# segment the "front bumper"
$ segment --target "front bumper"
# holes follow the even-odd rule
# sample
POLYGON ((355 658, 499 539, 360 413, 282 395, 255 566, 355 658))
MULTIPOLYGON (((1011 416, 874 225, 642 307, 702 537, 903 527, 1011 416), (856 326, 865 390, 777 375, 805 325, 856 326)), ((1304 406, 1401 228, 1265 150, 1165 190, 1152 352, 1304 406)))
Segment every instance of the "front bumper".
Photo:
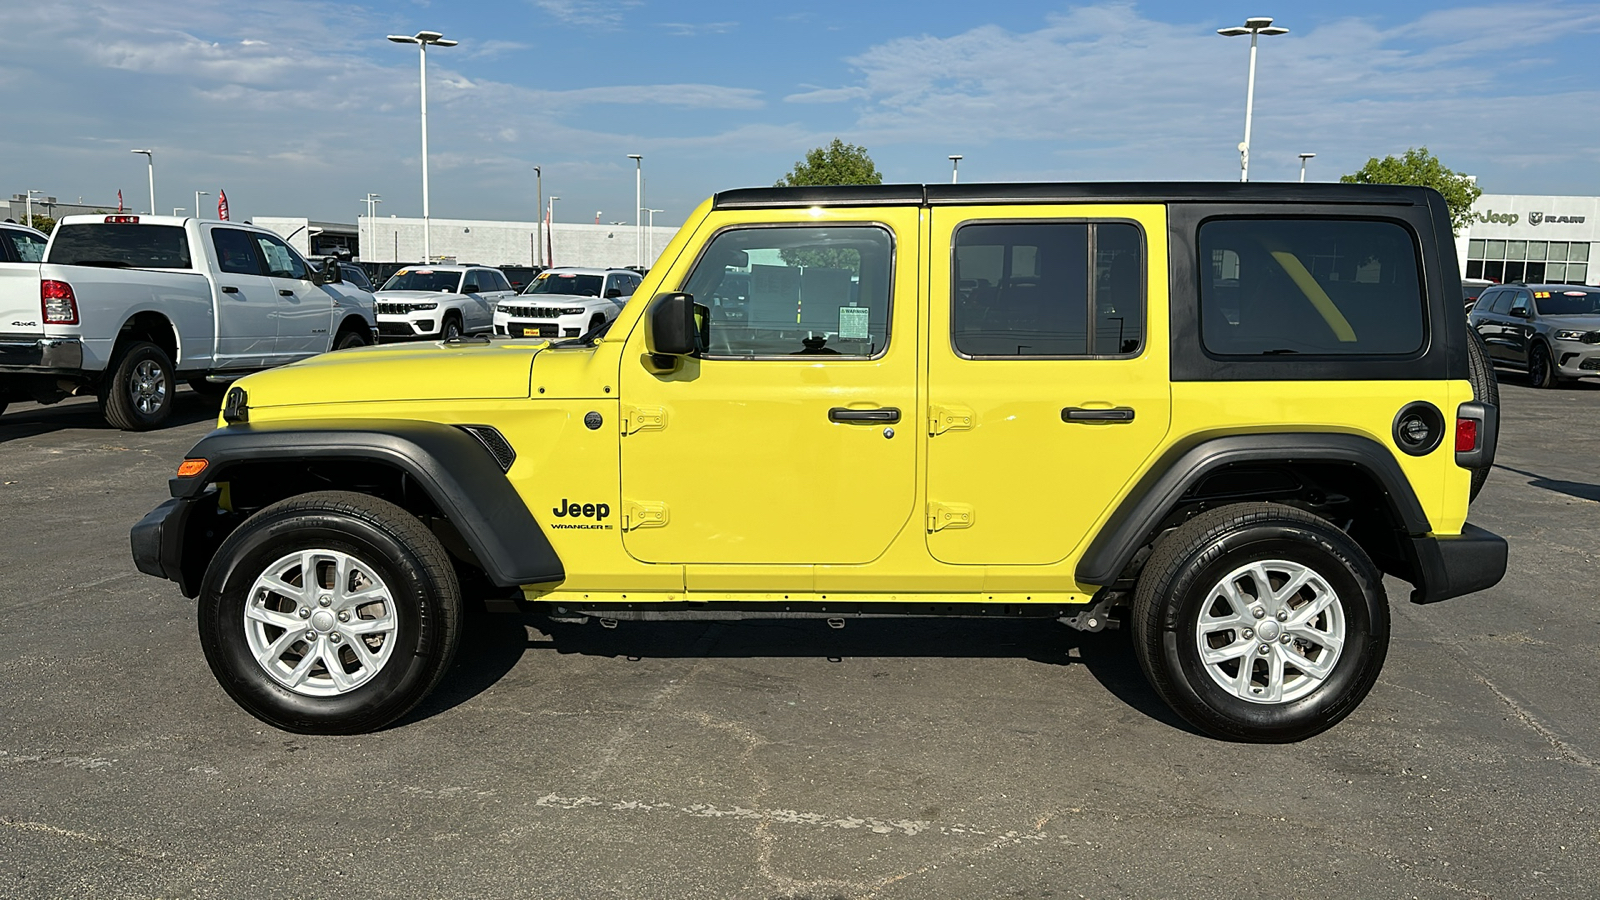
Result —
POLYGON ((208 560, 226 532, 216 520, 220 513, 217 502, 217 491, 211 490, 194 497, 180 497, 167 500, 155 508, 131 529, 130 540, 133 559, 140 572, 177 582, 186 597, 197 597, 205 570, 194 561, 208 560))
POLYGON ((1593 376, 1600 376, 1600 344, 1592 344, 1575 341, 1557 341, 1552 344, 1556 367, 1561 375, 1570 377, 1593 376))
POLYGON ((587 320, 584 315, 562 317, 555 319, 515 319, 497 316, 495 320, 495 334, 517 337, 564 338, 577 337, 583 334, 587 320))
POLYGON ((29 374, 76 374, 83 370, 83 345, 81 339, 74 337, 41 337, 22 335, 0 335, 0 373, 29 374))
POLYGON ((1426 604, 1454 598, 1490 588, 1502 581, 1507 568, 1508 546, 1504 538, 1471 524, 1464 524, 1460 536, 1423 535, 1411 537, 1414 566, 1419 580, 1410 598, 1413 603, 1426 604))
POLYGON ((380 337, 403 338, 428 337, 438 333, 440 319, 436 316, 425 318, 411 318, 407 316, 395 316, 379 315, 377 319, 377 329, 380 337))

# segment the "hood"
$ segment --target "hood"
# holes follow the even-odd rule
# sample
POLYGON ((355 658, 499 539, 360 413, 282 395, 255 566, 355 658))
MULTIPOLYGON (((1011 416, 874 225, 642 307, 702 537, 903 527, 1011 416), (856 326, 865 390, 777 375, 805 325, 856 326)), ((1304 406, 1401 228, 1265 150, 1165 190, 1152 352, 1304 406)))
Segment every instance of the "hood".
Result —
POLYGON ((374 292, 374 298, 382 300, 401 300, 411 302, 458 298, 463 296, 454 292, 432 291, 398 290, 394 291, 381 291, 374 292))
POLYGON ((1580 314, 1578 315, 1541 315, 1541 322, 1551 328, 1562 330, 1576 330, 1591 331, 1600 330, 1600 314, 1580 314))
POLYGON ((248 391, 250 407, 356 402, 467 399, 515 399, 529 397, 532 360, 547 344, 543 342, 485 343, 471 341, 458 343, 429 342, 368 347, 321 354, 310 359, 247 376, 237 383, 248 391))
POLYGON ((601 302, 602 298, 589 295, 579 295, 552 293, 542 293, 534 294, 522 293, 506 300, 522 304, 538 306, 547 305, 577 305, 601 302))

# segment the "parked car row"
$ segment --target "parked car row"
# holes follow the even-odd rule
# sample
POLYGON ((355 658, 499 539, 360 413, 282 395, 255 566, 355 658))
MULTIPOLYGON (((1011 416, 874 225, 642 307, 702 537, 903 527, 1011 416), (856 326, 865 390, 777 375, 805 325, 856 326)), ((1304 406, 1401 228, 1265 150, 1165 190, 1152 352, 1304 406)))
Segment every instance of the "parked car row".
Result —
POLYGON ((448 340, 466 335, 491 333, 519 337, 577 337, 613 319, 642 280, 637 272, 623 269, 555 268, 542 271, 518 295, 501 268, 459 264, 407 266, 396 271, 374 296, 379 332, 384 337, 399 339, 431 338, 448 340))

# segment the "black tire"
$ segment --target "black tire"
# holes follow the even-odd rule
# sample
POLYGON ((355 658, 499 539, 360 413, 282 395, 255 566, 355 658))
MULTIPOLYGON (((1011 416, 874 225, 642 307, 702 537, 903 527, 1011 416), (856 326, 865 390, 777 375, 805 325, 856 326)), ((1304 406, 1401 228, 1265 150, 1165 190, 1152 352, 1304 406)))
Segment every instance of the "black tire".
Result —
MULTIPOLYGON (((1153 689, 1183 718, 1212 737, 1243 742, 1289 742, 1308 738, 1335 725, 1356 708, 1374 685, 1386 656, 1389 633, 1389 611, 1379 571, 1356 543, 1326 520, 1299 509, 1270 503, 1234 504, 1202 513, 1158 540, 1138 579, 1131 612, 1136 655, 1153 689), (1211 644, 1222 652, 1244 645, 1233 675, 1225 671, 1226 661, 1210 667, 1201 658, 1201 611, 1217 615, 1231 604, 1215 591, 1243 565, 1264 563, 1309 569, 1333 595, 1329 608, 1336 606, 1343 625, 1343 644, 1320 682, 1307 671, 1295 675, 1308 681, 1287 682, 1288 667, 1279 669, 1279 685, 1294 684, 1301 694, 1270 702, 1243 699, 1240 691, 1258 693, 1272 688, 1268 677, 1262 690, 1255 687, 1258 663, 1269 674, 1276 659, 1293 659, 1292 652, 1314 665, 1312 644, 1303 648, 1293 610, 1286 625, 1268 608, 1265 617, 1253 616, 1255 606, 1271 607, 1276 601, 1248 600, 1247 607, 1231 611, 1249 622, 1229 634, 1227 645, 1211 644), (1219 678, 1238 682, 1238 690, 1223 689, 1219 678), (1297 629, 1287 644, 1279 644, 1291 627, 1297 629), (1261 646, 1267 646, 1269 655, 1256 659, 1261 646)), ((1286 609, 1297 600, 1310 604, 1306 591, 1321 591, 1313 585, 1287 597, 1286 609)), ((1332 626, 1335 613, 1313 615, 1311 622, 1332 626)))
POLYGON ((187 383, 194 392, 212 402, 220 403, 232 383, 216 383, 207 381, 204 376, 196 376, 188 379, 187 383))
POLYGON ((454 313, 450 313, 446 315, 441 324, 440 335, 440 340, 449 340, 459 338, 463 335, 460 317, 454 313))
MULTIPOLYGON (((1479 332, 1469 325, 1468 330, 1469 339, 1467 344, 1469 367, 1469 381, 1472 385, 1475 401, 1490 406, 1499 407, 1498 383, 1484 340, 1479 332)), ((1472 469, 1469 500, 1475 500, 1490 475, 1491 467, 1472 469)))
POLYGON ((1547 389, 1556 387, 1560 380, 1557 374, 1548 349, 1542 342, 1534 342, 1529 351, 1527 369, 1529 381, 1534 388, 1547 389))
POLYGON ((278 728, 298 733, 347 734, 377 730, 409 712, 435 687, 454 657, 462 629, 462 599, 449 555, 436 537, 413 516, 392 503, 362 494, 327 490, 282 500, 254 514, 225 540, 207 570, 199 599, 199 630, 202 647, 219 684, 245 711, 278 728), (371 604, 358 608, 351 619, 338 618, 338 601, 325 611, 303 601, 311 616, 301 616, 291 595, 261 592, 283 620, 307 619, 305 627, 319 634, 317 647, 296 639, 282 626, 262 637, 266 641, 291 640, 282 651, 266 651, 275 665, 298 653, 308 672, 298 691, 269 673, 250 645, 254 620, 246 617, 247 607, 269 609, 251 596, 256 581, 292 555, 306 550, 349 555, 352 568, 375 575, 392 600, 392 609, 381 610, 379 618, 392 617, 393 627, 375 643, 352 633, 340 640, 346 622, 362 623, 371 604), (345 690, 332 679, 325 653, 348 654, 357 684, 345 690), (357 640, 383 660, 368 669, 347 645, 357 640), (320 670, 324 685, 315 684, 320 670))
POLYGON ((607 319, 603 313, 596 313, 591 318, 585 331, 592 332, 603 325, 607 319))
POLYGON ((359 347, 370 346, 372 342, 370 336, 355 328, 351 328, 340 333, 336 338, 332 349, 336 351, 359 347))
POLYGON ((130 344, 114 359, 109 376, 102 383, 99 394, 100 406, 105 419, 116 428, 127 431, 143 431, 160 427, 170 418, 176 388, 172 362, 164 350, 153 343, 140 341, 130 344))

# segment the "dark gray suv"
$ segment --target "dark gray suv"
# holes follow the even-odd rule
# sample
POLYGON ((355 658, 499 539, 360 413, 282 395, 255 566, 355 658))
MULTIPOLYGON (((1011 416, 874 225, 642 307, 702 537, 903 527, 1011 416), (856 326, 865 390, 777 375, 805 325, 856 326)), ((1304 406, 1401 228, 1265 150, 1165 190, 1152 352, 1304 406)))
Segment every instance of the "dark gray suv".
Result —
POLYGON ((1600 376, 1600 288, 1578 285, 1536 285, 1512 284, 1485 289, 1468 316, 1472 326, 1483 338, 1494 363, 1524 366, 1534 387, 1547 388, 1584 376, 1600 376))

